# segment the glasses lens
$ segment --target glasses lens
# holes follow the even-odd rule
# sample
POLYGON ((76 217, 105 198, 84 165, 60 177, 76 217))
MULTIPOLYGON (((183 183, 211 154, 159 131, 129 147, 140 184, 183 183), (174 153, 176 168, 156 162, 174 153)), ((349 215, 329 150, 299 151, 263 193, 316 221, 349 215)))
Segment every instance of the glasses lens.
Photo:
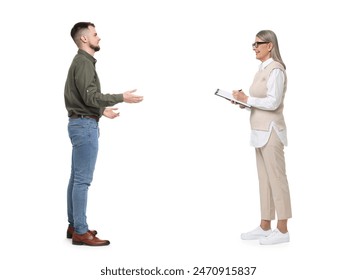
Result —
POLYGON ((258 46, 262 44, 266 44, 270 42, 254 42, 252 45, 253 48, 257 48, 258 46))

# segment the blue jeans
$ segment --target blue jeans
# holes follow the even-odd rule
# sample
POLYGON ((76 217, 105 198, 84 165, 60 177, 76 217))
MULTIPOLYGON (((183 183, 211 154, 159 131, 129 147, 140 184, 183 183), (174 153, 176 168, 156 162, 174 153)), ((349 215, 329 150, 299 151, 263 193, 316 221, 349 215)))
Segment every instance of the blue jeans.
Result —
POLYGON ((86 216, 87 200, 88 189, 92 181, 98 152, 98 147, 99 129, 98 124, 95 119, 81 118, 69 119, 68 128, 68 132, 72 145, 72 157, 71 174, 67 191, 67 211, 69 224, 74 227, 76 233, 83 234, 87 232, 88 228, 86 216))

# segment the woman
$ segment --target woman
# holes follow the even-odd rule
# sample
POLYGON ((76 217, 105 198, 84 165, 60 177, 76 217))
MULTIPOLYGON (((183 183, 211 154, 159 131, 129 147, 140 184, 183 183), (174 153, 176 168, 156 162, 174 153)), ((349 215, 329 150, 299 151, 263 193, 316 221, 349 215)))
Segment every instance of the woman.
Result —
POLYGON ((284 148, 287 144, 287 136, 286 127, 283 114, 284 102, 284 98, 287 86, 286 67, 280 55, 277 37, 273 31, 267 30, 263 30, 256 34, 255 42, 252 45, 257 59, 262 62, 258 71, 255 76, 249 91, 249 97, 242 91, 233 90, 233 95, 235 99, 246 103, 252 106, 250 119, 251 127, 251 145, 255 147, 260 193, 261 220, 259 226, 251 231, 242 234, 241 239, 246 240, 259 239, 261 245, 268 245, 289 242, 290 238, 287 226, 288 219, 292 217, 289 188, 285 168, 284 148), (271 231, 271 221, 275 219, 275 212, 277 215, 278 221, 276 230, 271 231))

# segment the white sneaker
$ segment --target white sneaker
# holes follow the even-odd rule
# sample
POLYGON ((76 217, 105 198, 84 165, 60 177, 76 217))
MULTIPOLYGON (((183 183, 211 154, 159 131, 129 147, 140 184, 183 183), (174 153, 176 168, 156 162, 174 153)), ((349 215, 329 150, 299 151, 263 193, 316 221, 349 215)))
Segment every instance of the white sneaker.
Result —
POLYGON ((281 233, 278 229, 275 229, 269 236, 265 237, 259 239, 261 245, 270 245, 282 243, 290 241, 289 232, 285 233, 281 233))
POLYGON ((246 240, 254 240, 269 236, 272 232, 272 230, 271 229, 267 230, 263 230, 260 226, 255 229, 251 231, 244 233, 241 234, 241 239, 246 240))

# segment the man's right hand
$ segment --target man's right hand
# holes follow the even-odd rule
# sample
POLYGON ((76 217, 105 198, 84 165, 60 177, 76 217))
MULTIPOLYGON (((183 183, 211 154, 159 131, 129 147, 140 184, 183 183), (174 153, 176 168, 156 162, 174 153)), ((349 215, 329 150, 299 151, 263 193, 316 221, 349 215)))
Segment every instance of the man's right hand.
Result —
POLYGON ((138 103, 142 101, 143 100, 143 96, 139 96, 132 93, 136 92, 136 89, 128 91, 127 91, 123 93, 123 99, 124 99, 123 101, 127 103, 138 103))

